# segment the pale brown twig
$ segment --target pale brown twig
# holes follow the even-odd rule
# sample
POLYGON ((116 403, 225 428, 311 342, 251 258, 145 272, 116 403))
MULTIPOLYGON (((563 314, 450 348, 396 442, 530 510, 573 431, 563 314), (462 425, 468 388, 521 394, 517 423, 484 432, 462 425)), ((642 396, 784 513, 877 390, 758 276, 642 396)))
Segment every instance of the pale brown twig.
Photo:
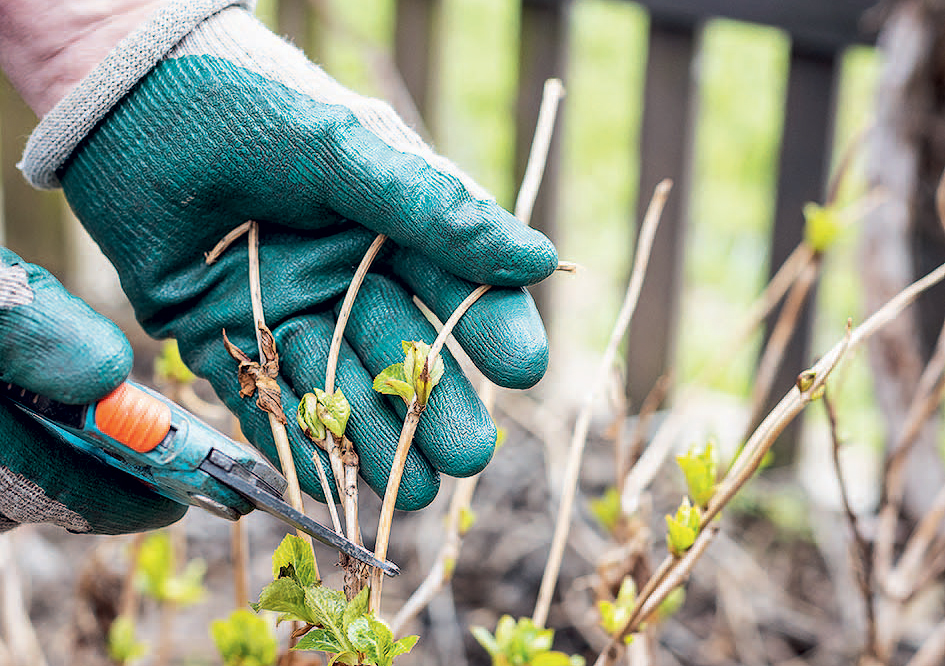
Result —
POLYGON ((878 574, 885 580, 890 574, 893 566, 893 549, 896 539, 896 531, 905 487, 904 467, 908 454, 917 440, 922 426, 940 405, 945 382, 945 327, 942 328, 932 357, 920 376, 916 391, 900 432, 885 465, 883 477, 883 499, 880 511, 876 543, 876 566, 878 574))
MULTIPOLYGON (((374 554, 380 561, 386 558, 395 505, 405 464, 421 414, 425 407, 414 395, 409 403, 393 461, 380 513, 374 554)), ((463 300, 446 321, 432 344, 428 352, 424 371, 428 376, 446 340, 459 320, 474 303, 480 297, 490 289, 490 285, 480 285, 463 300)), ((380 603, 380 598, 383 582, 383 573, 376 569, 372 576, 371 593, 371 609, 378 612, 380 603)))
MULTIPOLYGON (((945 263, 932 272, 908 286, 854 330, 849 323, 847 333, 820 361, 801 375, 807 378, 803 392, 799 386, 794 386, 763 421, 746 444, 741 455, 720 483, 701 518, 701 535, 720 512, 757 470, 774 441, 787 424, 811 401, 821 395, 828 377, 844 355, 867 339, 881 327, 894 319, 925 290, 945 278, 945 263)), ((682 559, 669 555, 638 595, 633 611, 616 638, 606 652, 611 652, 619 640, 635 630, 646 616, 649 600, 671 575, 682 559)))
MULTIPOLYGON (((290 505, 297 510, 304 513, 304 506, 294 460, 285 426, 274 413, 266 412, 282 470, 287 482, 286 492, 290 505)), ((249 267, 249 276, 252 310, 258 348, 260 359, 264 359, 263 341, 260 332, 266 326, 262 302, 260 272, 258 223, 250 220, 248 229, 249 267)), ((312 546, 312 538, 298 529, 296 534, 312 546)), ((315 568, 316 577, 319 576, 316 563, 315 568)))
POLYGON ((344 331, 354 305, 355 298, 374 260, 387 238, 384 234, 378 234, 365 253, 350 282, 340 309, 331 341, 326 369, 325 388, 326 393, 332 394, 334 390, 335 375, 344 331))
POLYGON ((479 478, 478 474, 472 477, 457 479, 454 488, 446 521, 445 538, 430 570, 424 580, 415 590, 397 613, 391 622, 391 629, 395 636, 400 634, 405 628, 408 622, 419 614, 421 610, 427 606, 436 594, 451 578, 461 549, 463 537, 461 526, 463 512, 468 509, 479 478))
POLYGON ((866 629, 867 633, 865 643, 867 655, 875 656, 875 651, 877 634, 876 615, 874 604, 872 547, 862 531, 859 520, 852 508, 840 460, 840 450, 841 444, 838 432, 837 418, 835 408, 826 391, 823 397, 825 409, 827 414, 832 445, 832 458, 846 520, 853 539, 852 556, 856 582, 862 598, 866 619, 866 629))
POLYGON ((758 364, 752 388, 750 424, 755 423, 764 407, 789 342, 797 327, 802 311, 803 306, 817 281, 820 272, 821 256, 815 253, 797 276, 788 293, 758 364))
POLYGON ((580 466, 593 408, 599 392, 606 382, 614 362, 619 344, 624 336, 637 304, 656 229, 671 186, 671 181, 667 179, 658 184, 656 188, 642 223, 634 261, 634 266, 626 295, 595 377, 586 393, 585 399, 574 426, 554 534, 533 615, 533 620, 537 626, 544 626, 550 609, 552 595, 557 582, 571 521, 571 514, 580 466))
POLYGON ((557 77, 545 80, 536 128, 527 161, 522 183, 514 207, 514 215, 526 225, 530 224, 531 215, 546 164, 558 106, 565 93, 562 83, 557 77))
POLYGON ((618 634, 600 654, 594 665, 599 666, 612 662, 616 657, 616 652, 623 637, 636 631, 640 624, 652 615, 674 589, 685 583, 695 564, 702 556, 719 530, 719 525, 709 525, 702 530, 691 547, 680 557, 670 555, 661 564, 658 570, 651 578, 647 586, 640 594, 631 617, 618 634), (646 599, 642 601, 644 592, 646 593, 646 599), (654 585, 650 582, 654 580, 658 580, 654 585))
POLYGON ((231 526, 231 552, 234 587, 233 585, 234 603, 236 608, 244 608, 249 604, 248 561, 248 537, 243 520, 238 518, 231 526))
POLYGON ((907 663, 906 666, 940 666, 945 660, 945 620, 938 624, 933 632, 926 639, 920 648, 907 663))
POLYGON ((257 223, 250 220, 241 224, 229 232, 212 248, 210 252, 205 253, 205 263, 208 265, 215 263, 226 249, 241 236, 249 231, 251 226, 257 223))
POLYGON ((924 566, 928 561, 930 551, 945 518, 945 488, 941 488, 936 495, 930 507, 919 521, 906 543, 901 556, 885 582, 885 587, 895 598, 910 599, 917 590, 916 582, 921 579, 924 566))
POLYGON ((673 384, 673 374, 671 370, 660 376, 645 398, 641 406, 635 423, 626 443, 622 439, 618 434, 615 459, 617 492, 622 495, 624 484, 631 468, 637 463, 643 450, 652 420, 656 411, 665 400, 673 384))

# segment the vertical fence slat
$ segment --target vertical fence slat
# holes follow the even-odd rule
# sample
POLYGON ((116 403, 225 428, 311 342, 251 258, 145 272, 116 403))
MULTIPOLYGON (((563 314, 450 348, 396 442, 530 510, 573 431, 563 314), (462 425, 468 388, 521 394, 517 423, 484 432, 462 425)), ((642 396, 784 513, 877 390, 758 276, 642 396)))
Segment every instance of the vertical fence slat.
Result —
MULTIPOLYGON (((802 210, 805 202, 822 200, 828 175, 831 143, 834 121, 835 91, 841 59, 837 52, 811 51, 792 48, 786 100, 783 137, 779 161, 778 187, 769 258, 769 277, 773 275, 801 240, 804 232, 802 210)), ((780 365, 765 412, 770 411, 795 382, 799 372, 809 365, 813 293, 808 298, 797 326, 780 365)), ((798 435, 799 421, 795 421, 782 435, 774 449, 775 463, 791 463, 798 435)), ((780 310, 776 309, 769 320, 768 333, 780 310)))
POLYGON ((42 265, 68 286, 71 282, 72 263, 65 230, 64 202, 59 191, 37 191, 28 184, 16 167, 30 133, 37 123, 37 118, 12 87, 6 78, 0 75, 0 154, 2 158, 3 217, 5 227, 5 246, 17 253, 25 260, 42 265))
POLYGON ((293 43, 304 51, 309 58, 313 58, 316 45, 313 36, 317 22, 314 8, 309 0, 278 0, 277 5, 277 12, 276 19, 279 33, 289 38, 293 43))
POLYGON ((676 337, 676 324, 679 311, 683 253, 693 145, 693 121, 697 98, 691 73, 697 38, 696 29, 655 22, 651 23, 644 95, 640 159, 641 163, 636 220, 641 220, 655 186, 667 176, 674 180, 674 188, 665 207, 660 228, 656 235, 647 273, 630 330, 627 355, 628 393, 633 408, 639 408, 647 394, 670 364, 676 337))
MULTIPOLYGON (((551 2, 536 0, 523 0, 521 7, 518 92, 516 118, 515 171, 516 189, 522 181, 538 116, 544 83, 549 78, 564 78, 568 48, 568 21, 570 1, 551 2)), ((531 224, 555 241, 557 236, 555 223, 558 184, 560 132, 556 130, 551 141, 544 177, 532 212, 531 224)), ((531 290, 546 322, 550 327, 550 295, 548 283, 544 283, 531 290)), ((557 127, 561 126, 562 113, 566 107, 566 98, 556 120, 557 127)))
POLYGON ((396 24, 394 38, 394 60, 409 93, 427 128, 432 131, 432 96, 434 71, 431 63, 436 44, 434 30, 441 0, 396 0, 396 24))

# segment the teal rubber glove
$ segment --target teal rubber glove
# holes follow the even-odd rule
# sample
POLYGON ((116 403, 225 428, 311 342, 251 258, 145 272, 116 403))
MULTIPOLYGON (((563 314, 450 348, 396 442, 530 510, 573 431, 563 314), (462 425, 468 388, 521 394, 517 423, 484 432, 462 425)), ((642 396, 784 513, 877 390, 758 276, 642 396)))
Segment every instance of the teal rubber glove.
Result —
MULTIPOLYGON (((245 240, 229 248, 218 262, 208 267, 203 258, 225 234, 249 218, 259 221, 263 306, 280 352, 284 409, 291 417, 302 393, 323 387, 328 349, 337 309, 360 258, 378 232, 390 237, 358 296, 346 333, 336 381, 353 407, 347 431, 360 456, 362 478, 378 493, 383 493, 402 421, 404 404, 372 391, 372 378, 387 366, 403 360, 401 340, 432 341, 436 333, 412 301, 415 296, 443 320, 479 282, 498 285, 471 309, 454 332, 468 356, 493 382, 520 389, 537 383, 547 367, 547 339, 532 300, 522 287, 548 277, 557 266, 557 254, 548 239, 517 221, 447 160, 434 154, 385 104, 356 95, 340 86, 236 4, 199 22, 132 86, 108 84, 110 73, 130 70, 132 79, 142 67, 127 65, 150 43, 173 41, 160 32, 170 26, 179 31, 183 20, 166 16, 194 4, 177 2, 122 44, 94 74, 47 116, 32 137, 22 167, 34 184, 50 186, 60 182, 75 212, 116 267, 142 326, 155 337, 176 337, 186 364, 210 381, 225 404, 239 416, 245 435, 271 458, 276 458, 267 418, 250 398, 239 397, 235 362, 226 354, 220 331, 255 358, 245 240), (81 113, 97 95, 128 89, 113 106, 90 120, 81 113)), ((492 421, 455 361, 445 354, 446 373, 423 416, 402 482, 397 507, 412 510, 428 505, 437 492, 440 472, 461 477, 482 471, 493 454, 496 432, 492 421)), ((303 490, 321 499, 322 494, 311 459, 321 453, 291 422, 289 432, 303 490)))
MULTIPOLYGON (((79 299, 67 293, 56 279, 40 267, 25 262, 5 248, 0 248, 0 381, 12 383, 62 402, 81 405, 102 398, 124 380, 131 368, 131 348, 122 332, 79 299)), ((74 447, 13 406, 0 402, 0 532, 22 523, 49 522, 74 532, 112 534, 141 531, 164 526, 181 518, 187 507, 155 494, 135 478, 106 465, 74 447)))

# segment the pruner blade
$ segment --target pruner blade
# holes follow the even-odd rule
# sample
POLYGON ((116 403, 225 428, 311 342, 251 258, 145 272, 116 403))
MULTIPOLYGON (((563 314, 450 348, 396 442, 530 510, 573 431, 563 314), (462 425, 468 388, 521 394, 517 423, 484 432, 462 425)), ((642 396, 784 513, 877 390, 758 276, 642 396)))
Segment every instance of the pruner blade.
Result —
POLYGON ((281 499, 281 495, 284 485, 283 478, 272 470, 272 480, 264 474, 269 468, 264 467, 259 470, 250 470, 214 448, 200 466, 202 470, 234 490, 244 497, 258 509, 266 512, 309 535, 334 549, 380 570, 392 577, 400 574, 400 570, 394 563, 376 558, 370 551, 308 517, 281 499))

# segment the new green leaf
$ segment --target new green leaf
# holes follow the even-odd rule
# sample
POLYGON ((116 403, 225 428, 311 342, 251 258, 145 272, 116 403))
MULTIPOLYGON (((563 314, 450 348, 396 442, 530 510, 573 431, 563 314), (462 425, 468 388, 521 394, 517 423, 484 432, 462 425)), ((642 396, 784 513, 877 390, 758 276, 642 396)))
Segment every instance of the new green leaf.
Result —
POLYGON ((701 513, 697 506, 692 506, 687 496, 682 501, 674 517, 666 514, 667 530, 667 541, 670 552, 677 557, 682 556, 693 544, 700 531, 701 513))
POLYGON ((349 650, 348 642, 339 640, 331 630, 320 628, 312 629, 299 639, 295 647, 298 650, 316 650, 334 654, 338 654, 349 650))
POLYGON ((193 604, 201 598, 205 592, 202 583, 206 568, 205 562, 198 559, 192 560, 186 564, 182 572, 175 574, 176 561, 170 536, 167 532, 157 532, 147 537, 139 548, 136 558, 136 583, 140 589, 158 601, 175 603, 181 605, 193 604))
POLYGON ((306 393, 301 397, 297 412, 297 423, 307 437, 317 442, 324 441, 326 434, 326 429, 318 415, 318 401, 316 396, 312 393, 306 393))
POLYGON ((483 627, 472 627, 471 631, 477 640, 491 656, 493 666, 583 666, 584 661, 579 655, 571 656, 561 652, 551 650, 554 630, 539 627, 529 618, 522 618, 517 621, 510 616, 506 615, 499 619, 494 636, 483 627))
POLYGON ((404 369, 404 374, 407 382, 411 384, 416 394, 417 400, 422 406, 428 402, 432 390, 440 380, 445 370, 441 356, 437 355, 431 367, 427 369, 428 358, 431 346, 421 341, 403 341, 402 346, 405 354, 404 369))
POLYGON ((280 620, 299 620, 313 624, 317 624, 316 616, 306 603, 305 590, 299 586, 295 580, 289 577, 283 577, 275 580, 261 590, 258 602, 250 605, 255 611, 266 610, 282 613, 280 620))
POLYGON ((811 201, 803 206, 803 211, 805 222, 804 234, 806 243, 816 252, 823 253, 835 243, 845 228, 842 217, 835 206, 821 206, 811 201))
POLYGON ((408 381, 404 372, 404 363, 398 363, 389 366, 379 373, 375 378, 373 384, 373 389, 383 394, 394 395, 400 396, 407 404, 414 398, 414 389, 408 381))
POLYGON ((338 643, 347 649, 351 649, 344 626, 344 613, 347 605, 345 596, 343 592, 320 586, 310 587, 305 590, 305 603, 314 617, 312 624, 319 625, 332 633, 338 643))
POLYGON ((285 577, 290 577, 302 588, 317 584, 315 559, 311 546, 295 534, 287 534, 272 556, 272 574, 274 579, 285 577))
POLYGON ((685 477, 689 494, 693 502, 702 509, 706 508, 715 492, 717 475, 717 464, 715 458, 713 445, 709 443, 701 450, 694 446, 684 455, 677 455, 676 460, 685 477))
POLYGON ((343 436, 351 411, 350 405, 339 387, 331 395, 317 387, 314 391, 317 401, 316 411, 321 423, 330 431, 339 438, 343 436))
POLYGON ((216 646, 222 657, 224 666, 271 666, 276 660, 278 647, 277 640, 268 622, 245 609, 236 609, 226 620, 216 620, 210 624, 210 632, 216 646))
POLYGON ((107 642, 107 650, 109 658, 117 664, 125 665, 143 656, 147 651, 147 645, 137 639, 135 626, 132 618, 120 614, 112 623, 109 628, 107 642))
POLYGON ((604 600, 598 601, 598 607, 601 617, 601 626, 609 635, 614 636, 619 632, 632 613, 636 598, 636 586, 634 581, 630 576, 626 576, 622 582, 615 601, 604 600))
POLYGON ((177 340, 169 339, 163 345, 161 351, 154 361, 154 372, 161 379, 183 385, 188 385, 195 381, 196 377, 184 363, 180 355, 177 340))

